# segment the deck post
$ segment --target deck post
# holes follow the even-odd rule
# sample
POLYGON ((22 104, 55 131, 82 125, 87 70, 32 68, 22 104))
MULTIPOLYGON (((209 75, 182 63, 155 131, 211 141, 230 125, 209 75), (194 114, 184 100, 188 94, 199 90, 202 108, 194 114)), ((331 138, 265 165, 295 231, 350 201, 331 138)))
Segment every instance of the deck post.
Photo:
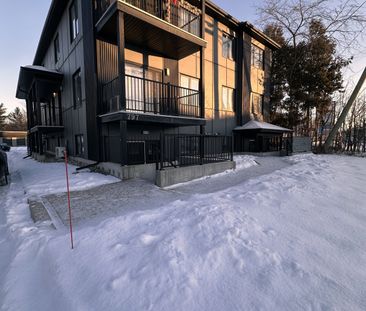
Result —
MULTIPOLYGON (((199 83, 200 91, 200 116, 201 118, 205 118, 205 47, 201 47, 200 50, 200 79, 199 83)), ((205 0, 201 0, 202 7, 201 8, 202 13, 201 16, 201 38, 205 40, 205 6, 206 8, 205 0)), ((201 134, 203 134, 202 131, 202 127, 201 130, 201 134)))
POLYGON ((160 134, 160 170, 163 170, 164 162, 164 135, 162 131, 160 134))
MULTIPOLYGON (((118 10, 117 21, 117 32, 118 54, 118 62, 119 84, 120 95, 119 100, 119 106, 120 110, 126 110, 126 96, 125 73, 125 28, 124 13, 118 10)), ((120 142, 121 164, 123 166, 128 166, 127 143, 127 121, 120 121, 120 142)))
POLYGON ((119 83, 120 95, 119 100, 119 104, 120 110, 126 110, 126 96, 125 73, 125 30, 124 13, 120 11, 118 11, 117 33, 118 49, 118 63, 119 83))
MULTIPOLYGON (((205 118, 205 47, 200 47, 200 80, 199 84, 200 88, 200 118, 205 118)), ((205 37, 205 33, 206 29, 205 28, 206 4, 206 0, 201 0, 201 18, 200 23, 201 33, 201 37, 204 41, 205 37)), ((205 134, 205 126, 201 124, 200 129, 200 143, 199 141, 200 149, 200 161, 201 165, 203 164, 204 152, 204 139, 203 135, 205 134)))
POLYGON ((122 166, 126 166, 128 165, 127 146, 127 121, 120 121, 120 146, 121 160, 121 164, 122 166))
POLYGON ((244 80, 243 76, 244 72, 244 33, 241 27, 238 32, 238 36, 236 52, 237 58, 237 64, 236 87, 236 112, 235 110, 237 117, 237 125, 240 126, 242 125, 243 117, 242 118, 243 102, 244 102, 243 98, 244 80))

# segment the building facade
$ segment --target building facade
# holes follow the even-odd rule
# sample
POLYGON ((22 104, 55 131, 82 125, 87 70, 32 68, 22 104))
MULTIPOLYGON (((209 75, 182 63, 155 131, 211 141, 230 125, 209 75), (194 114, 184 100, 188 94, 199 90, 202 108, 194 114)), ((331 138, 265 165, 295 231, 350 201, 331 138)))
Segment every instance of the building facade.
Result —
POLYGON ((53 0, 45 24, 32 66, 21 67, 16 97, 26 100, 29 131, 29 145, 31 153, 53 155, 56 147, 66 146, 71 156, 101 162, 112 162, 127 165, 139 154, 143 153, 143 162, 154 162, 153 151, 159 148, 161 134, 172 135, 199 135, 232 136, 234 130, 251 120, 266 121, 269 116, 269 79, 272 51, 280 46, 251 25, 237 20, 209 1, 201 0, 69 0, 53 0))

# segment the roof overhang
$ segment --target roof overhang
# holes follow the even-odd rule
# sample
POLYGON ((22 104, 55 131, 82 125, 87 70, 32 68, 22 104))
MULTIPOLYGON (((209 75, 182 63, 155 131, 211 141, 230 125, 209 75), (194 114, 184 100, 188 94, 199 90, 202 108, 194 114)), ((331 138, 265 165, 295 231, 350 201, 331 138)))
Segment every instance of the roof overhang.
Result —
POLYGON ((40 132, 40 133, 44 134, 59 133, 63 131, 64 130, 64 126, 48 126, 42 125, 40 126, 36 126, 30 129, 30 133, 40 132))
POLYGON ((125 44, 134 46, 154 52, 157 55, 173 59, 181 59, 197 52, 203 47, 206 47, 207 42, 201 38, 163 20, 147 12, 125 2, 121 1, 115 1, 107 10, 100 19, 96 26, 97 36, 101 39, 117 45, 117 36, 118 12, 124 12, 125 22, 125 44))
POLYGON ((20 68, 18 83, 16 93, 16 98, 21 99, 27 99, 28 96, 33 83, 37 81, 39 85, 38 84, 39 98, 47 97, 53 93, 58 91, 61 85, 63 78, 63 74, 57 71, 48 69, 44 67, 40 66, 25 66, 20 68))
POLYGON ((273 40, 261 31, 248 22, 243 22, 245 23, 242 23, 244 30, 244 32, 250 35, 250 36, 266 46, 273 50, 277 50, 281 48, 281 45, 277 43, 277 42, 273 40))
POLYGON ((241 126, 239 126, 235 128, 234 129, 235 132, 248 132, 267 133, 291 133, 294 131, 293 130, 282 127, 265 122, 261 122, 252 120, 241 126))

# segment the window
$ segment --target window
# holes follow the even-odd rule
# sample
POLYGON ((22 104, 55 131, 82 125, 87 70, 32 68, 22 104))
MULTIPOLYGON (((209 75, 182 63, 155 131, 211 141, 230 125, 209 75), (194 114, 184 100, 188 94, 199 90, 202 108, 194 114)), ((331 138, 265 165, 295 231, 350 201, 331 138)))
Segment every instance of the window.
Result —
POLYGON ((254 45, 252 45, 251 50, 251 65, 255 67, 255 68, 264 69, 264 50, 254 45))
POLYGON ((76 71, 73 76, 73 93, 74 109, 80 107, 82 102, 82 94, 81 77, 81 73, 80 69, 76 71))
POLYGON ((54 40, 54 50, 55 64, 57 64, 57 63, 60 59, 61 54, 60 51, 60 46, 59 37, 57 34, 56 37, 54 40))
POLYGON ((83 135, 75 135, 75 154, 76 156, 80 155, 84 155, 84 142, 83 135))
POLYGON ((223 102, 222 106, 223 110, 229 111, 227 110, 235 111, 234 102, 235 104, 234 95, 234 89, 223 86, 222 89, 222 98, 223 102))
POLYGON ((77 5, 77 1, 75 0, 71 5, 69 9, 70 26, 70 30, 71 42, 75 40, 79 33, 79 21, 77 5))
POLYGON ((252 93, 252 113, 255 114, 263 114, 263 105, 264 99, 263 95, 255 93, 252 93))
POLYGON ((180 86, 184 88, 193 90, 198 91, 199 91, 199 79, 193 77, 187 76, 182 74, 181 77, 180 86))
POLYGON ((234 59, 233 55, 234 55, 233 51, 234 45, 234 38, 229 35, 225 33, 223 33, 222 46, 222 53, 224 58, 233 60, 234 59))

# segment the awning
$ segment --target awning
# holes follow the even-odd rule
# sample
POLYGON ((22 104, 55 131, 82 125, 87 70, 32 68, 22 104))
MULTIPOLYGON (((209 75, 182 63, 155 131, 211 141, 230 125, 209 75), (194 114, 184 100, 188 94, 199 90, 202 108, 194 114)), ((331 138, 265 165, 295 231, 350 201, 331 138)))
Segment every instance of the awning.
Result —
POLYGON ((254 121, 256 120, 252 120, 241 126, 236 127, 233 131, 250 131, 254 132, 254 131, 258 132, 277 133, 286 133, 293 132, 293 130, 282 127, 268 123, 264 122, 254 121))
POLYGON ((20 68, 18 83, 16 94, 16 98, 21 99, 26 99, 30 91, 32 85, 35 80, 38 82, 38 90, 40 98, 49 96, 53 93, 58 91, 61 85, 63 78, 63 74, 55 70, 49 69, 42 66, 25 66, 20 68))

